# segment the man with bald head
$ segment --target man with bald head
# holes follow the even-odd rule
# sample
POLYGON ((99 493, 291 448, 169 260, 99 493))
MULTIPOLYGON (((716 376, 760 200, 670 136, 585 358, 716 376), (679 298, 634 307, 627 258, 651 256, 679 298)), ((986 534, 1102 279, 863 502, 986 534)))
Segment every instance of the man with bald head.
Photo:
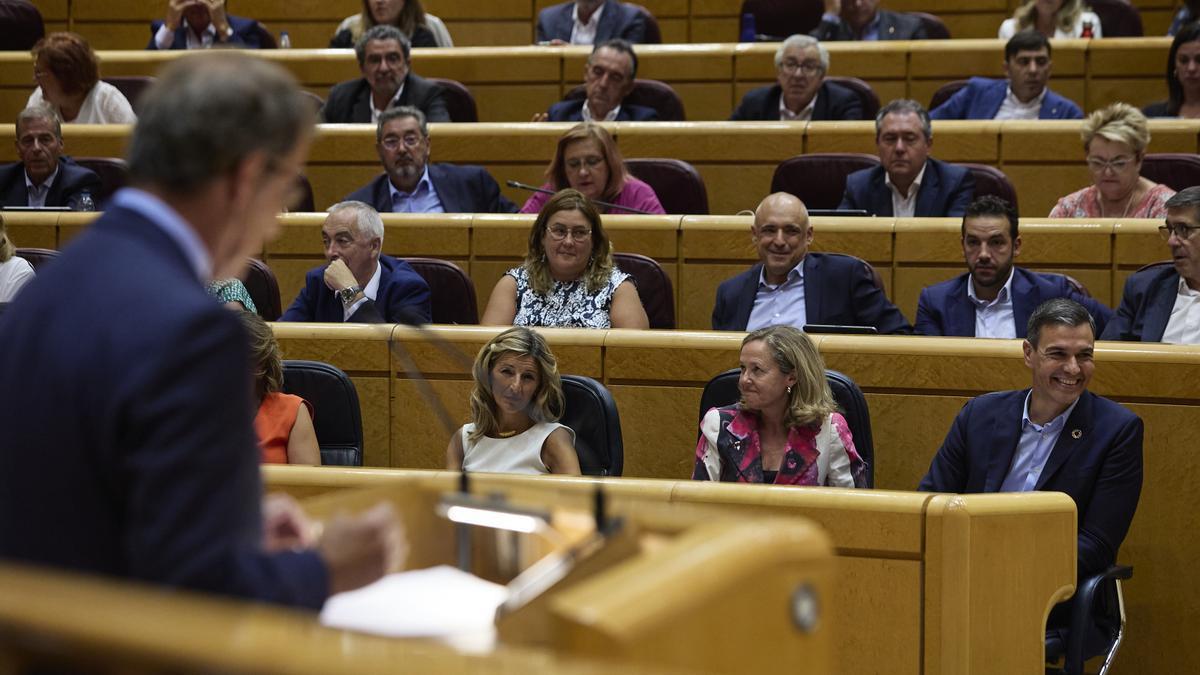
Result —
POLYGON ((761 261, 745 272, 722 283, 718 289, 712 320, 713 330, 745 331, 775 325, 791 325, 801 329, 807 324, 855 326, 872 326, 880 333, 912 333, 911 325, 875 283, 871 269, 863 260, 847 255, 809 252, 814 232, 803 202, 791 194, 780 192, 767 196, 756 209, 750 235, 761 261))

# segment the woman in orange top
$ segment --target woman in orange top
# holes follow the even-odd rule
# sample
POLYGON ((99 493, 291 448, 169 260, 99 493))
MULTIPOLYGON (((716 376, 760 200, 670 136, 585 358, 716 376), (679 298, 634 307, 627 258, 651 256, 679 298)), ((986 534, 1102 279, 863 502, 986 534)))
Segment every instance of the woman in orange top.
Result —
POLYGON ((255 365, 255 396, 259 404, 255 425, 262 453, 261 458, 262 463, 282 463, 320 465, 320 452, 312 420, 313 411, 310 403, 297 396, 280 392, 283 377, 281 352, 268 324, 256 314, 244 311, 241 316, 250 339, 252 361, 255 365))

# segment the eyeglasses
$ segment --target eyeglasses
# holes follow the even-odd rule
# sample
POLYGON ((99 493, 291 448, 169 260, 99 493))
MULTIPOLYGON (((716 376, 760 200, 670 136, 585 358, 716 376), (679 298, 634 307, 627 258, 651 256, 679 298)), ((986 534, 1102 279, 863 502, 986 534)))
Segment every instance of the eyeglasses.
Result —
POLYGON ((824 67, 820 62, 806 61, 801 63, 791 60, 785 60, 779 66, 781 71, 788 75, 792 75, 798 70, 808 77, 824 71, 824 67))
POLYGON ((1119 173, 1123 171, 1134 163, 1136 159, 1125 157, 1119 157, 1111 160, 1089 157, 1086 161, 1090 170, 1095 173, 1100 173, 1110 168, 1115 172, 1119 173))
POLYGON ((402 137, 390 136, 385 137, 381 142, 382 146, 389 150, 396 150, 402 145, 407 148, 411 149, 419 146, 425 138, 416 134, 408 134, 402 137))
POLYGON ((1169 240, 1172 234, 1181 240, 1187 240, 1194 236, 1200 227, 1177 223, 1160 226, 1157 228, 1161 237, 1165 240, 1169 240))
POLYGON ((564 163, 568 170, 573 171, 578 171, 585 166, 590 170, 595 168, 605 161, 603 157, 593 155, 582 158, 577 158, 568 160, 564 163))
POLYGON ((587 240, 591 235, 591 230, 575 229, 568 230, 566 227, 557 226, 547 229, 551 239, 555 241, 564 241, 569 235, 572 240, 581 242, 587 240))

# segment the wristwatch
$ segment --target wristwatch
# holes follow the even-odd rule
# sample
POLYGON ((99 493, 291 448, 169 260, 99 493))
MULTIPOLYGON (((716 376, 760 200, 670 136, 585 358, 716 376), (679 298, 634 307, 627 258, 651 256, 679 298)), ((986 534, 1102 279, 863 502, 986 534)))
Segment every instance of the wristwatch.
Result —
POLYGON ((356 285, 337 291, 338 296, 344 306, 348 306, 353 303, 354 298, 364 289, 360 286, 356 285))

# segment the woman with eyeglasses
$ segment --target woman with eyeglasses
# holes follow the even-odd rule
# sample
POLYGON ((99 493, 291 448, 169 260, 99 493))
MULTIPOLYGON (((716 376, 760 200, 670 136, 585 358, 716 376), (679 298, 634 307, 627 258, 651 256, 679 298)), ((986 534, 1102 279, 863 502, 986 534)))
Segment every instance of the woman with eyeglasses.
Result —
POLYGON ((1061 198, 1049 214, 1050 218, 1163 218, 1166 213, 1165 202, 1176 192, 1167 186, 1155 183, 1140 175, 1145 150, 1150 140, 1150 134, 1145 116, 1133 106, 1123 103, 1115 103, 1093 113, 1086 118, 1081 132, 1087 163, 1094 184, 1061 198))
POLYGON ((1146 117, 1200 118, 1200 20, 1184 25, 1176 34, 1168 55, 1166 73, 1166 82, 1169 96, 1167 100, 1148 105, 1143 109, 1146 117))
MULTIPOLYGON (((546 182, 541 188, 554 191, 573 188, 588 198, 656 214, 664 214, 665 211, 652 187, 628 173, 615 140, 603 127, 589 122, 585 122, 572 127, 559 140, 555 155, 545 173, 546 182)), ((551 196, 545 193, 534 193, 520 209, 520 213, 539 213, 551 196)), ((617 208, 608 211, 615 214, 630 213, 617 208)))
POLYGON ((631 276, 619 270, 613 261, 612 246, 601 224, 600 214, 590 199, 577 190, 568 188, 558 192, 544 205, 532 227, 524 263, 507 271, 494 287, 481 321, 482 325, 500 325, 596 328, 649 328, 648 319, 631 276))
POLYGON ((26 108, 44 104, 56 111, 64 123, 93 124, 136 124, 136 116, 124 95, 112 85, 99 79, 99 64, 95 53, 83 36, 70 32, 50 33, 32 48, 34 63, 34 78, 39 85, 30 96, 26 108))

